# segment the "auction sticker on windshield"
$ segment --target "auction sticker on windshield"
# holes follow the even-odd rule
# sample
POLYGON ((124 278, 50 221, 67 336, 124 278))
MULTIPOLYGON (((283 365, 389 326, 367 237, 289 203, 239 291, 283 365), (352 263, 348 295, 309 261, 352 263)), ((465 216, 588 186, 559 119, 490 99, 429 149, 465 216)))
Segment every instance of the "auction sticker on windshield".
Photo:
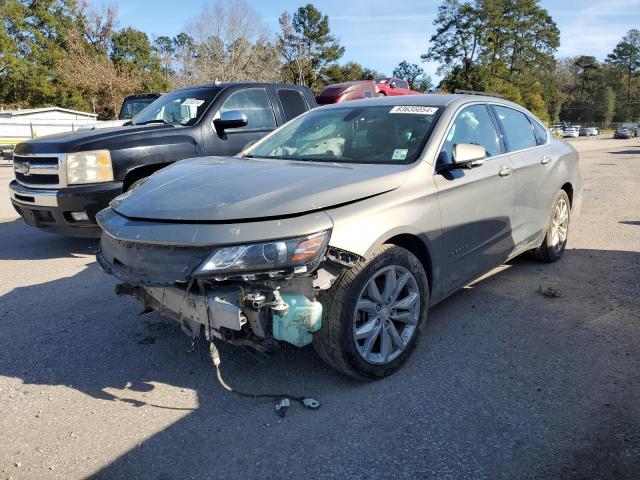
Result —
POLYGON ((395 149, 392 156, 392 160, 403 160, 407 157, 408 149, 395 149))
POLYGON ((437 112, 438 108, 436 107, 414 106, 394 106, 389 113, 419 114, 424 115, 433 115, 437 112))
POLYGON ((200 99, 191 98, 187 98, 187 99, 183 101, 181 105, 186 106, 192 105, 198 107, 204 103, 204 100, 200 99))

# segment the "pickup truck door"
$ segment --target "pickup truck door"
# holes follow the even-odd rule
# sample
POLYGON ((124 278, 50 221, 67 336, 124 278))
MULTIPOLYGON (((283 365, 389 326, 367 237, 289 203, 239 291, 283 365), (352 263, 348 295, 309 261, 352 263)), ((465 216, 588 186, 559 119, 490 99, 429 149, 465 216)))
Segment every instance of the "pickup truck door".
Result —
POLYGON ((514 212, 514 183, 511 174, 511 161, 509 155, 504 154, 492 117, 484 104, 474 104, 462 108, 457 114, 447 132, 439 157, 434 178, 438 191, 438 201, 442 222, 442 253, 443 257, 442 290, 446 294, 460 287, 505 261, 513 249, 511 230, 514 212), (483 166, 442 171, 441 167, 451 162, 451 154, 454 144, 481 144, 488 152, 483 166))
POLYGON ((388 90, 390 95, 393 96, 406 95, 410 93, 410 90, 406 81, 398 79, 392 79, 390 83, 395 82, 395 87, 391 89, 391 85, 388 90))
POLYGON ((258 140, 276 128, 276 120, 274 108, 266 89, 258 87, 251 87, 228 92, 223 95, 212 115, 203 125, 203 136, 205 140, 205 151, 207 155, 228 156, 236 155, 248 144, 258 140), (244 127, 228 129, 218 133, 212 122, 224 111, 239 110, 245 113, 248 119, 248 124, 244 127))

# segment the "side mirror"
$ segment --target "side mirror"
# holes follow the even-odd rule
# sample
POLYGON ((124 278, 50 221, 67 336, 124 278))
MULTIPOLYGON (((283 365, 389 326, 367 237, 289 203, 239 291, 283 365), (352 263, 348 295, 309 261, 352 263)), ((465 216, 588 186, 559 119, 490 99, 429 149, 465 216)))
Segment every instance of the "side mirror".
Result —
POLYGON ((484 163, 486 156, 486 150, 483 146, 472 144, 455 144, 452 149, 453 163, 457 168, 462 167, 466 167, 470 168, 480 166, 484 163))
POLYGON ((243 112, 239 110, 230 110, 222 113, 218 119, 215 119, 213 123, 217 131, 220 133, 227 129, 238 128, 243 127, 248 125, 248 119, 247 115, 243 112))

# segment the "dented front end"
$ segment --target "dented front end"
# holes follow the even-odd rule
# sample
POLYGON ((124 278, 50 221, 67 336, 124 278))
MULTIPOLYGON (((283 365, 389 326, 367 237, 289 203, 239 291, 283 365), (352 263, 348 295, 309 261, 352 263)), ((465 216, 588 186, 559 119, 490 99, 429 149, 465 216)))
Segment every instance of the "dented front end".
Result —
MULTIPOLYGON (((143 304, 146 310, 153 309, 179 322, 184 332, 194 338, 204 334, 207 339, 215 337, 240 345, 246 345, 262 351, 273 350, 285 342, 301 347, 311 342, 313 333, 321 329, 323 305, 316 299, 321 291, 329 289, 342 272, 357 260, 358 256, 329 247, 331 229, 326 227, 314 232, 280 239, 216 244, 215 239, 207 239, 203 243, 163 244, 149 229, 161 232, 162 224, 147 224, 139 226, 147 238, 141 242, 140 235, 123 235, 123 231, 130 233, 136 230, 113 228, 117 215, 112 212, 99 215, 98 219, 104 232, 97 258, 103 270, 121 281, 116 288, 116 294, 133 296, 143 304)), ((195 238, 200 230, 198 225, 182 224, 182 233, 192 228, 195 238)))

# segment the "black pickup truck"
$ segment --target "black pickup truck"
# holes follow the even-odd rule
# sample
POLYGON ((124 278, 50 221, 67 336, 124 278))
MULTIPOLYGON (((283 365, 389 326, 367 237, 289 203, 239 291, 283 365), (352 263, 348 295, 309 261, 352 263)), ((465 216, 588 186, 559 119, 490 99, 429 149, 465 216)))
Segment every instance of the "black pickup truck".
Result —
POLYGON ((197 156, 238 154, 247 144, 254 142, 284 123, 316 106, 311 90, 297 85, 254 83, 222 83, 187 88, 164 94, 136 116, 129 126, 72 132, 35 138, 17 145, 13 156, 15 176, 9 187, 12 204, 28 224, 53 232, 73 236, 98 237, 100 231, 95 221, 95 214, 105 208, 114 197, 126 191, 137 181, 178 160, 197 156))

